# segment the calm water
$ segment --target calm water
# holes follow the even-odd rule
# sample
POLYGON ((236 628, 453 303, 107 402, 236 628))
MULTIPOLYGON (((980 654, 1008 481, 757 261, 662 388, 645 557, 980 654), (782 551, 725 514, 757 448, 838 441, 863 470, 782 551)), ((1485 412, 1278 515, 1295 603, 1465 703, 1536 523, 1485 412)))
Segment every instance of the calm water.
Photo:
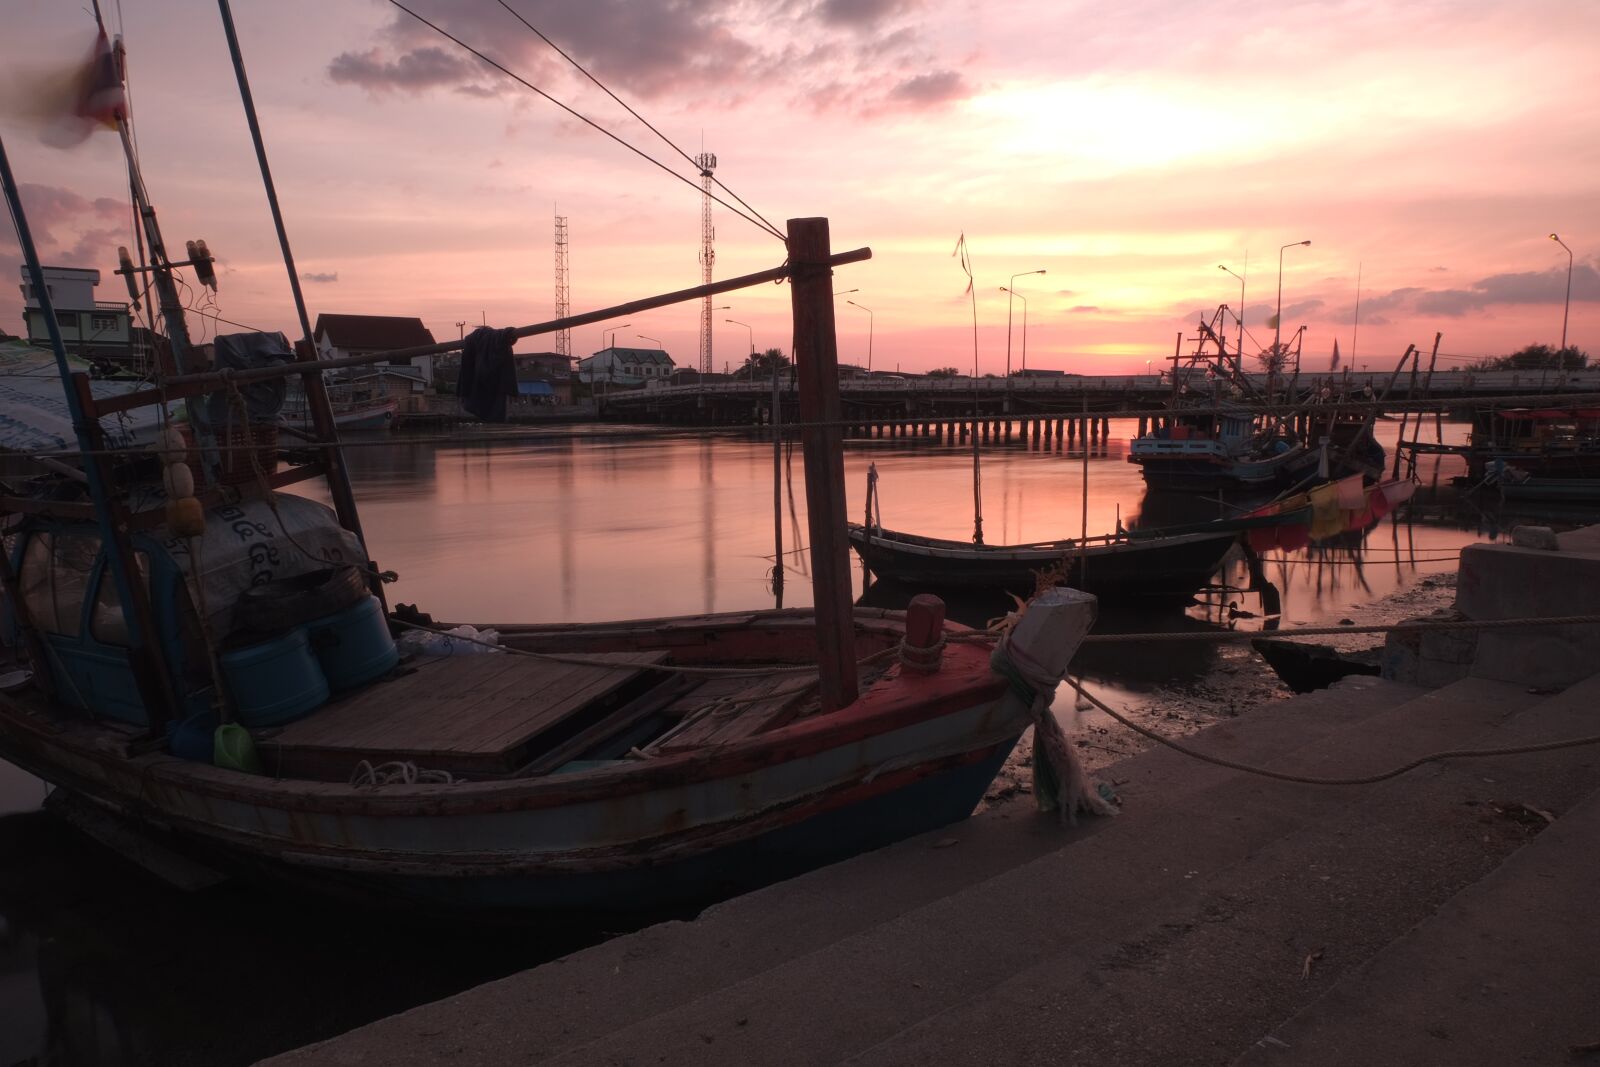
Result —
MULTIPOLYGON (((239 1063, 316 1039, 563 953, 601 932, 526 930, 486 937, 459 930, 407 927, 309 900, 237 886, 195 897, 179 894, 61 828, 36 810, 44 794, 42 783, 0 762, 0 1063, 239 1063)), ((482 622, 590 621, 766 607, 773 605, 773 452, 771 442, 742 438, 598 433, 531 443, 396 444, 348 450, 370 547, 381 566, 400 572, 389 599, 417 604, 440 620, 482 622)), ((1414 509, 1427 523, 1385 521, 1361 535, 1267 565, 1289 622, 1326 620, 1453 565, 1461 545, 1498 532, 1499 517, 1481 512, 1447 486, 1453 470, 1426 468, 1414 509)), ((970 447, 876 440, 850 443, 845 461, 850 515, 861 516, 869 463, 878 468, 882 523, 890 528, 964 539, 972 532, 972 461, 970 447)), ((1014 442, 986 447, 981 468, 986 542, 996 544, 1077 536, 1083 528, 1083 453, 1014 442)), ((1211 517, 1224 506, 1191 498, 1148 500, 1136 467, 1125 461, 1128 425, 1113 423, 1111 444, 1090 451, 1087 529, 1093 534, 1146 519, 1155 524, 1211 517)), ((1214 664, 1214 646, 1194 645, 1157 658, 1103 645, 1081 661, 1091 680, 1114 695, 1205 677, 1214 664)), ((780 494, 786 606, 810 603, 799 449, 783 463, 796 480, 780 494)), ((1212 625, 1226 602, 1257 611, 1254 594, 1224 592, 1185 612, 1152 617, 1105 608, 1102 628, 1131 630, 1212 625)), ((1006 605, 982 601, 952 603, 952 615, 978 623, 1006 605)), ((1221 581, 1242 587, 1241 567, 1232 567, 1221 581)), ((1465 429, 1447 425, 1447 441, 1465 429)))

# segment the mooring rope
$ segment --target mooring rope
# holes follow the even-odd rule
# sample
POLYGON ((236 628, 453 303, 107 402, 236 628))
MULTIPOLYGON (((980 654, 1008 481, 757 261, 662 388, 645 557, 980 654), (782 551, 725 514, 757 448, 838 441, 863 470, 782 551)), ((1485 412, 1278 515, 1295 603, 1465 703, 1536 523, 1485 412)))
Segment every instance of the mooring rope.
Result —
POLYGON ((1079 695, 1122 725, 1155 742, 1196 760, 1258 776, 1298 784, 1320 786, 1348 786, 1376 784, 1399 776, 1428 763, 1454 758, 1476 758, 1537 753, 1600 744, 1600 734, 1525 745, 1478 749, 1445 750, 1421 756, 1395 768, 1368 775, 1344 777, 1323 777, 1276 771, 1200 751, 1139 724, 1123 715, 1085 689, 1079 681, 1068 678, 1068 683, 1079 695))

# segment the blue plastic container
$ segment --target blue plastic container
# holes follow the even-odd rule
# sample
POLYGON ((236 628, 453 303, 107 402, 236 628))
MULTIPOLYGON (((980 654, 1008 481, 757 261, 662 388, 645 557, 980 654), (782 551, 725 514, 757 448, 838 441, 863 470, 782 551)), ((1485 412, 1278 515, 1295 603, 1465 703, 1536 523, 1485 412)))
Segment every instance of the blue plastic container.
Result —
POLYGON ((337 692, 362 686, 392 671, 399 663, 399 651, 390 633, 379 600, 372 595, 346 609, 309 623, 305 627, 322 670, 331 688, 337 692))
POLYGON ((312 650, 306 629, 297 628, 270 641, 224 653, 221 657, 222 669, 235 703, 239 722, 248 728, 279 725, 299 719, 325 702, 330 694, 329 685, 312 650))
POLYGON ((183 759, 210 764, 213 759, 214 737, 219 721, 215 711, 206 710, 190 716, 182 721, 168 725, 168 747, 171 754, 183 759))

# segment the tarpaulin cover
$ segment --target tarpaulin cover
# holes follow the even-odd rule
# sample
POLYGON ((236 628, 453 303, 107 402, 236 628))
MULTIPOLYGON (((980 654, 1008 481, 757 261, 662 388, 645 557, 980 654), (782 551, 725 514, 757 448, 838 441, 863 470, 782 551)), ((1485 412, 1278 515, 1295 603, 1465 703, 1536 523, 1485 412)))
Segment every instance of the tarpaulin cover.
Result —
POLYGON ((315 501, 288 494, 276 494, 277 517, 265 500, 249 500, 208 510, 204 535, 192 542, 188 539, 170 536, 164 526, 151 532, 190 579, 199 579, 204 605, 196 603, 197 610, 203 610, 214 634, 221 638, 233 629, 233 610, 241 594, 253 586, 343 564, 366 565, 367 557, 359 539, 339 526, 332 510, 315 501))
MULTIPOLYGON (((250 332, 218 335, 215 339, 215 361, 217 369, 245 370, 283 365, 293 361, 293 355, 286 338, 281 332, 250 332)), ((238 387, 251 423, 273 423, 283 405, 287 386, 285 378, 274 378, 269 380, 249 382, 238 387)), ((237 408, 227 391, 217 391, 208 396, 205 416, 213 427, 220 427, 238 419, 237 408)))
MULTIPOLYGON (((0 343, 0 449, 16 452, 75 449, 77 442, 53 354, 20 341, 0 343)), ((128 447, 154 441, 159 421, 159 409, 153 405, 102 417, 100 422, 110 447, 128 447)), ((90 388, 96 399, 105 399, 142 389, 145 383, 133 381, 92 381, 90 388)), ((69 369, 74 372, 89 372, 89 363, 69 356, 69 369)))

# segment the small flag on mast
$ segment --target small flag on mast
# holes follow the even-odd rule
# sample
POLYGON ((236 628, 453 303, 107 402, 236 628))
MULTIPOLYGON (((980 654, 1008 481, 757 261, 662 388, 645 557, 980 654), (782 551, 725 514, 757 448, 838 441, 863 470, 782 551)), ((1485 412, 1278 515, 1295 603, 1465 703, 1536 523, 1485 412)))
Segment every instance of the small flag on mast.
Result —
POLYGON ((1337 370, 1340 364, 1341 357, 1338 340, 1334 339, 1333 350, 1330 365, 1330 370, 1337 370))
POLYGON ((974 279, 965 243, 964 231, 962 231, 952 256, 959 256, 962 268, 968 278, 968 285, 964 293, 969 293, 973 290, 974 279))

